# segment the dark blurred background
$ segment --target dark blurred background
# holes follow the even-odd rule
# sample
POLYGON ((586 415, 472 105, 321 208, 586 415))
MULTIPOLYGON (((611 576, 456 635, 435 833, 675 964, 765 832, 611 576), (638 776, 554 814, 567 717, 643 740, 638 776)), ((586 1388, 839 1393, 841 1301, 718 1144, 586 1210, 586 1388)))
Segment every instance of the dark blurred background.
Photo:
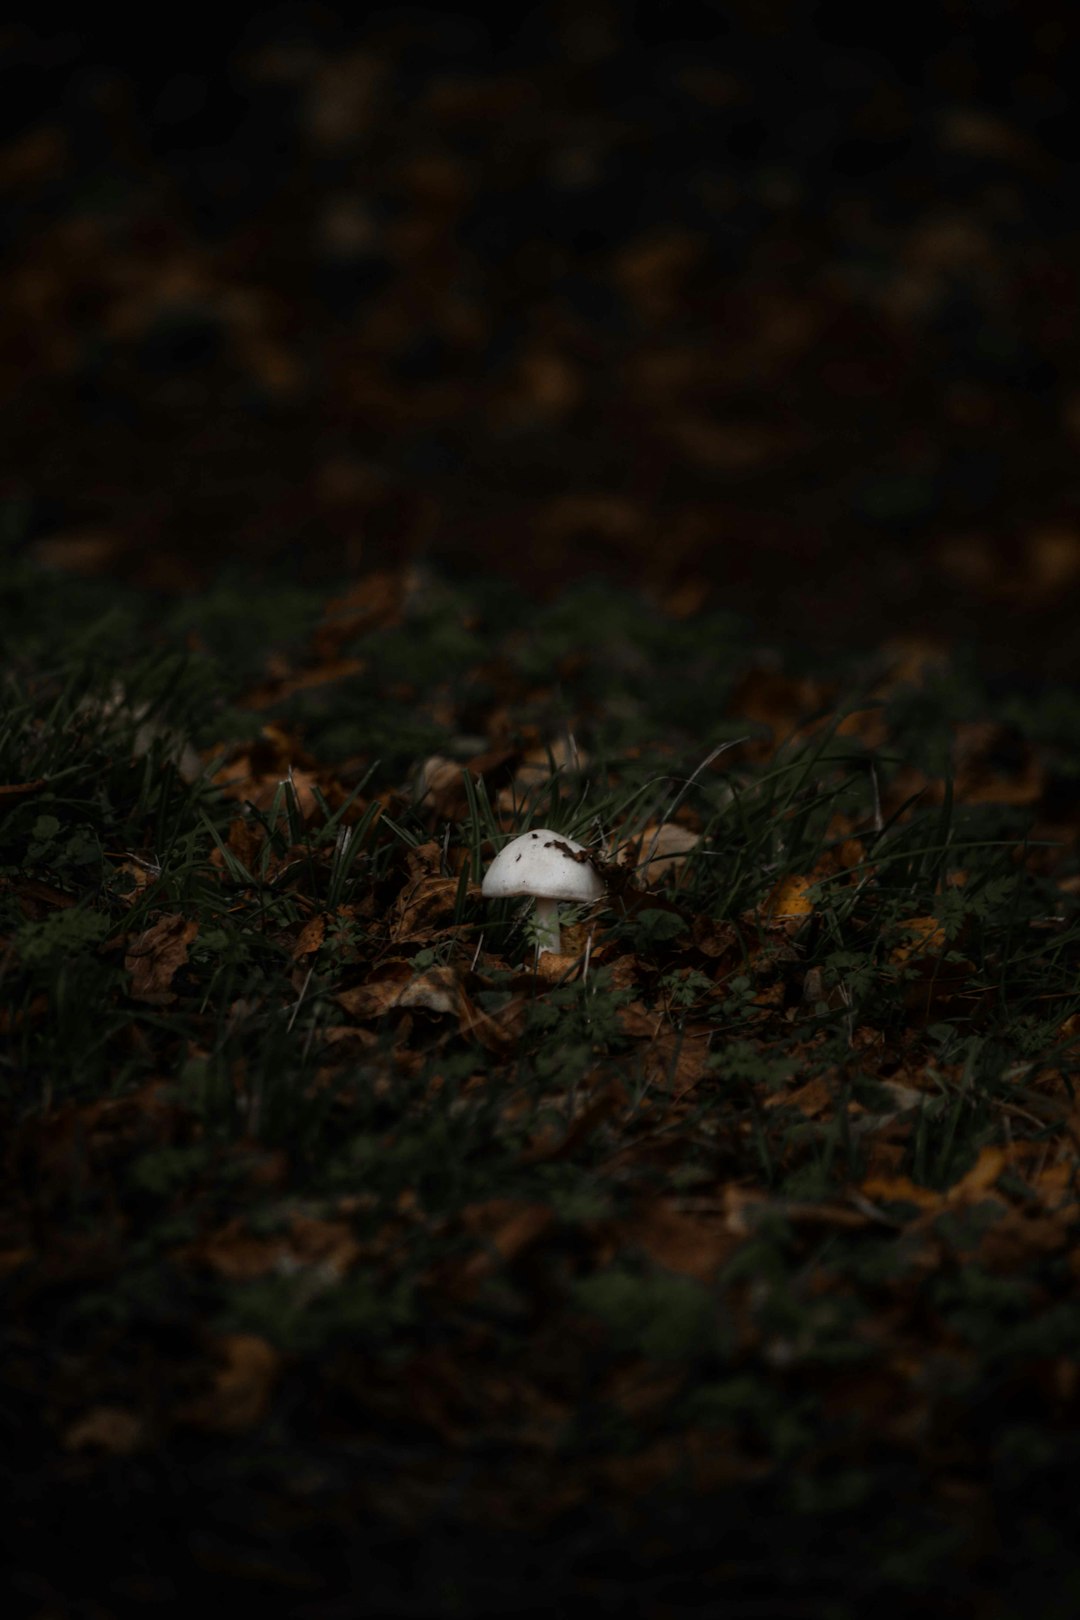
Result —
POLYGON ((762 635, 813 645, 925 636, 974 641, 989 665, 1056 676, 1080 673, 1074 625, 1080 579, 1079 137, 1069 106, 1080 14, 1073 1, 948 0, 925 9, 769 0, 651 8, 605 0, 552 0, 485 15, 453 6, 268 6, 247 22, 163 17, 15 21, 0 28, 4 293, 0 311, 0 484, 5 544, 46 564, 169 590, 198 588, 223 564, 317 580, 415 561, 466 577, 488 568, 545 595, 588 573, 641 586, 679 613, 722 601, 747 614, 762 635))

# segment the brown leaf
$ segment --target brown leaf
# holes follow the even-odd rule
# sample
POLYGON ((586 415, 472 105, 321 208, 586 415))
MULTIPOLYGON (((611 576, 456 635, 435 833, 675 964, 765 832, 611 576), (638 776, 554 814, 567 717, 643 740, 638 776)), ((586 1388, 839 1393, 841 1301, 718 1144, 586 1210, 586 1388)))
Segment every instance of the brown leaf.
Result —
POLYGON ((944 928, 934 916, 922 916, 906 920, 901 926, 906 939, 889 952, 889 961, 898 964, 903 964, 916 957, 931 956, 943 950, 947 944, 944 928))
POLYGON ((301 691, 335 683, 360 673, 366 668, 365 660, 357 657, 334 658, 309 669, 288 673, 284 672, 245 695, 239 706, 256 711, 268 708, 301 691))
MULTIPOLYGON (((255 820, 238 817, 231 820, 225 842, 228 850, 234 855, 247 872, 255 875, 257 858, 266 836, 263 826, 255 820)), ((226 863, 222 850, 216 846, 211 853, 211 863, 223 869, 226 863)))
POLYGON ((483 1017, 467 1000, 454 967, 434 966, 416 974, 408 962, 391 962, 360 986, 341 992, 335 999, 351 1017, 362 1020, 380 1016, 393 1009, 404 1008, 435 1014, 462 1014, 472 1021, 482 1021, 483 1017))
POLYGON ((0 192, 40 185, 62 173, 69 153, 69 137, 63 129, 54 124, 42 124, 6 142, 0 154, 0 192))
POLYGON ((519 1161, 524 1164, 549 1162, 563 1158, 574 1152, 607 1119, 627 1106, 628 1094, 620 1081, 614 1080, 600 1090, 589 1101, 565 1132, 548 1130, 535 1137, 520 1154, 519 1161))
POLYGON ((468 1206, 462 1213, 462 1220, 467 1230, 475 1233, 483 1239, 486 1248, 468 1258, 461 1269, 460 1275, 463 1282, 474 1284, 491 1274, 501 1265, 509 1264, 538 1242, 554 1225, 554 1212, 548 1204, 526 1203, 511 1199, 494 1199, 482 1204, 468 1206))
POLYGON ((326 919, 324 914, 317 914, 307 920, 292 947, 292 955, 294 959, 313 954, 323 945, 326 929, 326 919))
POLYGON ((791 875, 778 883, 767 898, 762 909, 765 915, 774 918, 802 917, 812 913, 813 905, 808 896, 808 891, 818 879, 808 875, 791 875))
POLYGON ((86 576, 101 575, 114 566, 124 547, 123 534, 118 530, 105 528, 84 527, 54 533, 34 541, 32 549, 35 560, 47 568, 86 576))
POLYGON ((392 1005, 406 1007, 437 1014, 457 1013, 461 1005, 462 992, 455 969, 447 966, 433 966, 410 979, 400 990, 392 1005))
POLYGON ((12 798, 25 796, 38 791, 48 783, 45 777, 26 782, 9 784, 0 784, 0 798, 12 798))
POLYGON ((1026 806, 1038 801, 1044 786, 1044 773, 1038 757, 1028 741, 1010 728, 991 721, 976 721, 958 724, 955 735, 956 780, 955 787, 957 801, 965 803, 993 803, 1026 806))
POLYGON ((125 957, 125 966, 131 974, 130 994, 133 998, 157 1004, 166 1004, 177 999, 170 988, 174 975, 188 960, 188 947, 198 933, 198 922, 176 914, 164 916, 137 938, 125 957))
MULTIPOLYGON (((779 670, 756 666, 745 675, 732 694, 730 712, 740 719, 748 719, 771 728, 774 736, 779 738, 790 734, 811 714, 823 708, 834 695, 834 688, 806 677, 792 677, 779 670)), ((749 752, 764 755, 772 745, 756 743, 749 745, 749 752)))
POLYGON ((330 659, 337 657, 341 648, 361 631, 397 623, 406 592, 411 582, 408 574, 397 571, 374 571, 352 585, 341 597, 331 600, 327 605, 324 617, 314 636, 315 651, 320 657, 330 659))
POLYGON ((422 762, 415 779, 414 793, 416 807, 424 806, 440 821, 457 819, 467 801, 463 780, 463 767, 461 763, 441 754, 434 754, 422 762))
POLYGON ((556 736, 549 744, 528 749, 524 754, 511 784, 502 788, 496 795, 496 808, 510 814, 556 774, 579 773, 588 762, 588 757, 572 736, 556 736))
POLYGON ((189 1263, 194 1263, 229 1281, 245 1281, 270 1274, 285 1256, 286 1248, 282 1239, 277 1237, 260 1237, 246 1231, 241 1218, 236 1218, 198 1243, 182 1250, 179 1258, 189 1263))
POLYGON ((644 1249, 655 1262, 669 1270, 704 1281, 709 1280, 739 1245, 740 1239, 719 1222, 679 1211, 671 1200, 659 1198, 649 1204, 623 1228, 623 1239, 627 1244, 644 1249))
POLYGON ((128 1456, 139 1450, 145 1443, 146 1438, 143 1424, 136 1414, 124 1408, 103 1405, 91 1408, 68 1428, 63 1437, 64 1449, 71 1451, 98 1451, 117 1456, 128 1456))
POLYGON ((289 1231, 265 1236, 256 1235, 247 1230, 242 1218, 237 1217, 182 1252, 183 1259, 230 1281, 246 1281, 268 1275, 285 1267, 320 1266, 342 1275, 360 1254, 360 1247, 347 1223, 325 1221, 314 1217, 295 1215, 289 1231))
POLYGON ((778 1214, 789 1224, 857 1229, 867 1227, 871 1218, 861 1210, 835 1204, 818 1203, 781 1199, 771 1199, 763 1193, 740 1187, 728 1187, 724 1194, 725 1221, 728 1231, 739 1236, 750 1235, 762 1221, 778 1214))
POLYGON ((410 962, 403 960, 396 960, 385 963, 368 977, 363 983, 340 992, 333 998, 349 1017, 361 1021, 380 1016, 396 1004, 398 995, 411 976, 413 970, 410 962))
POLYGON ((293 1218, 290 1233, 290 1249, 295 1260, 302 1264, 317 1266, 342 1275, 360 1257, 361 1247, 348 1223, 325 1220, 297 1213, 293 1218))
POLYGON ((797 1108, 806 1118, 816 1118, 830 1109, 834 1101, 834 1088, 824 1076, 816 1076, 791 1093, 780 1092, 767 1096, 764 1101, 764 1108, 769 1109, 781 1106, 797 1108))
POLYGON ((23 1247, 8 1249, 0 1249, 0 1278, 4 1278, 34 1261, 37 1253, 34 1249, 23 1247))
POLYGON ((733 964, 742 960, 739 934, 733 922, 698 913, 692 920, 691 931, 694 944, 704 956, 733 964))
MULTIPOLYGON (((407 887, 398 898, 391 924, 390 938, 396 944, 412 939, 428 937, 452 921, 460 883, 458 877, 425 876, 407 887)), ((466 892, 474 900, 480 896, 480 885, 470 882, 466 892)))
POLYGON ((661 1025, 662 1019, 660 1014, 650 1010, 640 1001, 633 1001, 617 1009, 616 1016, 617 1022, 622 1032, 633 1037, 646 1037, 650 1039, 655 1037, 661 1025))
POLYGON ((706 1073, 706 1060, 710 1044, 711 1030, 668 1029, 653 1040, 644 1056, 644 1071, 650 1083, 663 1090, 676 1100, 686 1094, 703 1079, 706 1073))
POLYGON ((206 1395, 187 1403, 178 1414, 179 1420, 195 1427, 223 1433, 239 1433, 256 1425, 265 1415, 281 1366, 279 1353, 262 1338, 247 1334, 229 1334, 219 1340, 216 1349, 220 1364, 215 1374, 212 1388, 206 1395))
POLYGON ((522 1032, 528 1000, 525 995, 516 995, 493 1013, 489 1013, 479 1007, 463 994, 460 1010, 460 1027, 462 1035, 473 1036, 487 1050, 498 1053, 513 1047, 522 1032))
POLYGON ((650 824, 632 839, 615 846, 614 858, 619 865, 632 867, 640 881, 647 885, 660 882, 670 875, 685 872, 688 854, 700 843, 700 835, 677 823, 667 822, 660 824, 650 824))
POLYGON ((961 1202, 971 1199, 976 1199, 991 1189, 1008 1164, 1010 1156, 1004 1148, 988 1145, 981 1149, 976 1162, 960 1181, 949 1188, 945 1196, 949 1202, 961 1202))
POLYGON ((860 1190, 863 1196, 873 1202, 901 1202, 913 1204, 925 1210, 938 1209, 942 1203, 942 1195, 938 1192, 915 1183, 905 1175, 889 1176, 870 1176, 864 1182, 860 1190))
POLYGON ((722 1431, 686 1431, 656 1439, 629 1455, 604 1455, 589 1463, 589 1471, 603 1489, 631 1498, 640 1498, 675 1479, 688 1482, 691 1489, 703 1496, 762 1478, 769 1466, 765 1459, 746 1457, 732 1437, 722 1431))
POLYGON ((258 738, 247 746, 245 751, 231 751, 229 759, 214 773, 213 782, 227 797, 250 802, 263 811, 271 808, 282 782, 291 779, 303 817, 310 817, 318 806, 312 789, 318 782, 313 759, 300 748, 293 737, 275 722, 261 727, 258 738))

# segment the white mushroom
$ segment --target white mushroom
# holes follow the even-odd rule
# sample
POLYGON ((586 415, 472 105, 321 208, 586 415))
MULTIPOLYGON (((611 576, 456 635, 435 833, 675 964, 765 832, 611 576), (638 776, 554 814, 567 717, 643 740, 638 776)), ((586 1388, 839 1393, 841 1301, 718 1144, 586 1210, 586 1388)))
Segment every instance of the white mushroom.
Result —
POLYGON ((546 827, 529 831, 505 845, 487 870, 482 885, 482 894, 490 899, 532 895, 535 899, 535 923, 538 952, 561 953, 561 943, 558 906, 560 901, 583 903, 597 899, 602 892, 602 884, 583 845, 546 827))

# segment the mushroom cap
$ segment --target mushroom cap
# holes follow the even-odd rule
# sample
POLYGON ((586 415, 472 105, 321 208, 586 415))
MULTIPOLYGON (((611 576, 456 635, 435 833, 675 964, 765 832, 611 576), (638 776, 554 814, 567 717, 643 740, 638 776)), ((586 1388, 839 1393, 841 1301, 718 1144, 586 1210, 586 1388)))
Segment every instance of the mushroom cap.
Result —
POLYGON ((482 893, 487 898, 499 898, 526 895, 560 901, 584 902, 598 898, 603 891, 601 880, 589 861, 583 845, 550 829, 536 827, 506 844, 492 862, 483 878, 482 893))

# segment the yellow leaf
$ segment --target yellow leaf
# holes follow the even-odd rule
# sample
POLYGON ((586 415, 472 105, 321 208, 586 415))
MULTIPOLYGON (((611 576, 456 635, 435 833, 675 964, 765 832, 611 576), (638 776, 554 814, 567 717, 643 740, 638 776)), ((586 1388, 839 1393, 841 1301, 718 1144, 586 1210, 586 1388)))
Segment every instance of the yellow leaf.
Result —
POLYGON ((945 931, 940 922, 930 915, 908 919, 902 926, 904 931, 910 938, 894 947, 888 959, 895 964, 902 964, 915 957, 922 957, 940 952, 946 945, 945 931))
POLYGON ((793 875, 782 880, 772 891, 765 904, 766 914, 772 917, 797 917, 811 914, 814 908, 808 897, 808 892, 816 880, 808 875, 793 875))

